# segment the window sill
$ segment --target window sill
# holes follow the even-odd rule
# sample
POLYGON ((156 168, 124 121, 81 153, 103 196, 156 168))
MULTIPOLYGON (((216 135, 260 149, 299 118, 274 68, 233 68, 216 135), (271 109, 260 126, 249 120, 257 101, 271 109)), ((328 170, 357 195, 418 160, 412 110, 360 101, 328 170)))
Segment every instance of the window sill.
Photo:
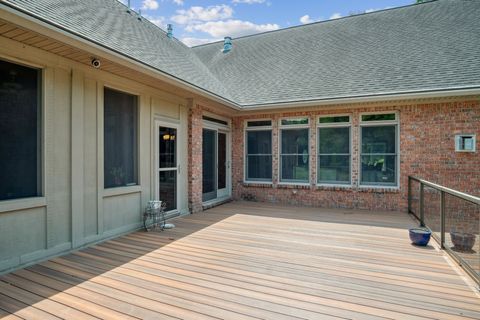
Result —
POLYGON ((316 186, 316 190, 335 191, 347 190, 351 190, 355 188, 355 186, 351 184, 317 184, 316 186))
POLYGON ((0 201, 0 213, 23 210, 41 207, 46 207, 46 197, 32 197, 30 198, 24 198, 9 200, 0 201))
POLYGON ((311 185, 308 183, 293 183, 281 182, 277 184, 277 188, 280 189, 300 189, 307 190, 311 188, 311 185))
POLYGON ((140 185, 136 185, 134 186, 116 187, 112 188, 104 189, 103 196, 104 198, 125 195, 135 193, 140 193, 142 189, 140 185))
POLYGON ((248 181, 244 181, 243 184, 244 187, 249 187, 266 188, 273 188, 273 183, 271 182, 259 182, 261 181, 254 182, 248 181))
POLYGON ((359 192, 363 192, 380 193, 400 193, 400 187, 398 186, 377 186, 359 185, 358 188, 357 188, 359 192))

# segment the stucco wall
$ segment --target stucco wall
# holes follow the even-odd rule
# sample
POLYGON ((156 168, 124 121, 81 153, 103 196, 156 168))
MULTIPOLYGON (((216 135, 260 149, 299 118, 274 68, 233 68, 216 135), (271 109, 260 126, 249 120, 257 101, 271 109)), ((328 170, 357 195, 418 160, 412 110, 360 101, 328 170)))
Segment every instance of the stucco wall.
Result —
POLYGON ((235 199, 275 202, 296 205, 341 208, 354 208, 376 210, 407 210, 407 176, 412 175, 462 191, 480 196, 480 142, 477 138, 477 153, 463 153, 455 152, 454 135, 459 134, 475 134, 480 137, 480 102, 477 98, 466 101, 457 101, 446 98, 444 102, 428 103, 406 103, 384 106, 380 104, 355 106, 313 110, 298 112, 285 111, 236 117, 233 121, 233 194, 235 199), (400 180, 398 188, 371 188, 359 186, 359 124, 360 114, 366 112, 382 112, 385 111, 398 111, 400 124, 400 180), (317 116, 350 113, 352 121, 352 186, 340 187, 318 186, 316 182, 317 116), (279 182, 278 171, 279 161, 278 152, 279 140, 278 122, 281 117, 306 116, 310 118, 310 182, 308 186, 283 185, 279 182), (272 185, 244 183, 244 145, 245 134, 244 127, 246 119, 273 119, 273 181, 272 185))

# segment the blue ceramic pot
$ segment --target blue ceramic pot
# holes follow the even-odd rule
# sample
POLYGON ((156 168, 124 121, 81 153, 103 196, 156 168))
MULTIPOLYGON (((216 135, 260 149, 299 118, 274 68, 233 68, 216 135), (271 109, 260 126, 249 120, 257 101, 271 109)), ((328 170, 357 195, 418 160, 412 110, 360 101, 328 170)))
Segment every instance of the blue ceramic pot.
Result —
POLYGON ((427 228, 412 228, 410 229, 409 230, 409 235, 410 239, 414 245, 422 246, 426 246, 430 240, 431 235, 431 231, 427 228))

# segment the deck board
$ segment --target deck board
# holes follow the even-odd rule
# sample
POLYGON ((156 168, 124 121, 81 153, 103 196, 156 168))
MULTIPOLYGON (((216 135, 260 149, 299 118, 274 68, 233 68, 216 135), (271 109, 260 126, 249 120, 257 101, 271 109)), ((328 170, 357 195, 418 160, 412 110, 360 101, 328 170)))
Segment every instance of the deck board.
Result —
POLYGON ((177 228, 160 232, 136 232, 17 271, 0 277, 0 318, 21 319, 97 319, 318 319, 480 319, 480 298, 467 283, 462 272, 447 262, 448 257, 435 246, 420 248, 410 245, 406 229, 415 223, 407 214, 397 213, 289 207, 247 202, 233 202, 206 211, 173 220, 177 228))

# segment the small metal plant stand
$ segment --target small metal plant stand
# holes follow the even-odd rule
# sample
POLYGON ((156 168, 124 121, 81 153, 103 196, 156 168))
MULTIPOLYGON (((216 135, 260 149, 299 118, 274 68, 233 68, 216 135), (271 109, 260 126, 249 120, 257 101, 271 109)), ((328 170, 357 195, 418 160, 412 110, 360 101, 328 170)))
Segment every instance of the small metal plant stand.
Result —
POLYGON ((147 206, 143 215, 143 221, 144 227, 146 231, 151 231, 157 229, 163 230, 165 226, 165 216, 166 202, 157 200, 148 201, 147 206))

